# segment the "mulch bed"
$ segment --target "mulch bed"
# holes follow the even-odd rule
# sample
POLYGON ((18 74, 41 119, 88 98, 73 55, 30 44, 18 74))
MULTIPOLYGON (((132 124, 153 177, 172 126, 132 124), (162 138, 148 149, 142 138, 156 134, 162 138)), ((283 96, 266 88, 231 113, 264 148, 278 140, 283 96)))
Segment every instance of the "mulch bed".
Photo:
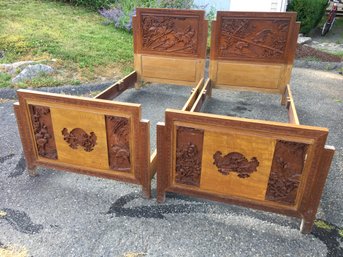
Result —
POLYGON ((342 60, 342 58, 341 57, 330 54, 316 49, 312 47, 306 45, 302 45, 298 44, 296 52, 296 58, 299 59, 303 59, 309 57, 313 57, 320 60, 320 61, 327 62, 341 62, 342 60))

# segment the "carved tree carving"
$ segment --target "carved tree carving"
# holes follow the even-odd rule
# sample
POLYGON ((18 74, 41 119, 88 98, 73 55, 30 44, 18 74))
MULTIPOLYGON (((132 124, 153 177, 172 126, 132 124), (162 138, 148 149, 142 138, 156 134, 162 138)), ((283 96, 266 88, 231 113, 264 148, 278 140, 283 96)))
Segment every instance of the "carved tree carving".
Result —
POLYGON ((275 201, 288 204, 294 204, 304 165, 308 146, 307 144, 292 142, 285 141, 279 140, 276 145, 267 189, 266 196, 267 200, 275 201))
POLYGON ((142 20, 142 50, 154 51, 154 52, 158 51, 174 53, 191 54, 197 54, 197 23, 195 19, 184 17, 171 17, 147 15, 143 15, 142 20))
POLYGON ((218 151, 213 155, 214 161, 214 163, 217 167, 219 172, 223 174, 223 175, 227 175, 231 172, 235 172, 238 173, 238 177, 243 178, 247 178, 251 176, 249 175, 257 170, 258 165, 259 167, 259 163, 256 157, 251 158, 249 162, 247 158, 245 158, 243 154, 236 152, 232 152, 224 156, 222 156, 222 152, 218 151))
POLYGON ((199 186, 200 177, 201 171, 201 160, 197 146, 190 142, 176 151, 176 181, 180 183, 192 185, 199 186))
POLYGON ((62 134, 64 138, 64 139, 69 145, 71 148, 76 149, 80 146, 87 152, 90 152, 94 150, 94 145, 95 147, 96 143, 97 138, 94 132, 90 132, 89 136, 83 129, 79 128, 75 128, 69 133, 67 128, 62 129, 62 134))
POLYGON ((200 186, 201 168, 202 155, 203 139, 204 131, 199 129, 190 128, 184 127, 178 127, 177 132, 177 138, 176 161, 176 176, 175 180, 178 183, 196 186, 200 186))
POLYGON ((30 111, 33 130, 39 156, 51 159, 57 159, 57 152, 53 132, 52 127, 52 123, 51 119, 50 110, 48 107, 31 105, 29 107, 30 111))
POLYGON ((130 155, 129 137, 130 133, 129 121, 127 118, 111 116, 106 116, 107 137, 109 156, 109 162, 110 168, 114 170, 125 171, 130 171, 131 166, 130 155))
POLYGON ((233 18, 223 17, 221 23, 218 52, 218 56, 224 58, 241 59, 239 58, 248 59, 273 59, 271 60, 281 59, 285 56, 285 52, 287 44, 287 40, 290 20, 277 20, 272 18, 266 19, 253 19, 233 18))

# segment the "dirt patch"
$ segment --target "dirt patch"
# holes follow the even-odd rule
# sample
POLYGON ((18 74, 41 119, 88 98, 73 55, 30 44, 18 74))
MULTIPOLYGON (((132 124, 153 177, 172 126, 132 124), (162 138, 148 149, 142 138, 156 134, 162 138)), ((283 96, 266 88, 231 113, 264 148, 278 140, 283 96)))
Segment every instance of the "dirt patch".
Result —
POLYGON ((324 62, 341 62, 342 60, 342 58, 338 56, 327 53, 316 49, 312 47, 306 45, 302 45, 298 44, 296 52, 296 58, 299 59, 314 58, 324 62))

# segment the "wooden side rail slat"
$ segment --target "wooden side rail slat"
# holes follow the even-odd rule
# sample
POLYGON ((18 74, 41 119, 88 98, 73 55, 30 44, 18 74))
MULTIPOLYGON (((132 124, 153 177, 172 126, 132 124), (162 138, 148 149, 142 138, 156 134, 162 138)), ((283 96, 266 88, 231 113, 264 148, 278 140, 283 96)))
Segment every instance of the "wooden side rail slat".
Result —
POLYGON ((190 111, 193 112, 199 112, 202 106, 205 101, 207 94, 207 93, 210 89, 211 85, 211 81, 212 80, 208 79, 205 84, 205 85, 202 89, 195 102, 190 111))
POLYGON ((98 94, 93 98, 97 99, 112 99, 118 96, 126 90, 134 87, 137 80, 137 75, 136 71, 134 71, 132 72, 122 79, 121 79, 111 86, 107 88, 103 91, 98 94))
POLYGON ((149 167, 150 173, 150 181, 153 178, 156 172, 157 158, 157 149, 155 149, 155 150, 151 156, 150 159, 150 169, 149 167))
POLYGON ((289 123, 295 124, 299 125, 300 124, 297 113, 292 94, 290 87, 290 86, 288 83, 286 90, 286 94, 288 95, 287 100, 286 107, 288 110, 288 115, 289 123))
POLYGON ((204 85, 204 78, 202 78, 199 82, 196 87, 192 89, 192 92, 190 96, 185 104, 182 109, 184 111, 189 111, 192 107, 197 98, 200 93, 200 92, 204 85))

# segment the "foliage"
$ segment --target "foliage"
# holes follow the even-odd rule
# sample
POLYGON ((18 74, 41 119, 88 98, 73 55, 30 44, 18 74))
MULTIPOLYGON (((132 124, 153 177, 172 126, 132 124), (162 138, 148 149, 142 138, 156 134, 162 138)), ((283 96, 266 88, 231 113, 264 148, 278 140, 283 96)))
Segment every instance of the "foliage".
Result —
MULTIPOLYGON (((97 79, 101 77, 107 80, 112 80, 114 76, 120 75, 132 66, 133 53, 132 40, 132 35, 120 30, 115 30, 111 27, 102 25, 105 19, 93 11, 83 7, 77 7, 54 1, 18 0, 14 1, 8 0, 0 0, 0 51, 4 53, 4 57, 0 59, 0 63, 10 63, 18 61, 31 60, 38 61, 55 59, 50 65, 60 72, 55 75, 54 79, 69 83, 78 80, 83 83, 97 79)), ((57 83, 47 79, 36 82, 34 86, 41 85, 45 82, 49 84, 57 83)), ((0 85, 4 86, 10 83, 8 79, 0 77, 0 85)))
POLYGON ((106 8, 110 7, 111 4, 115 2, 115 0, 55 0, 57 1, 64 2, 77 6, 84 6, 96 10, 100 8, 106 8))
MULTIPOLYGON (((0 88, 9 86, 11 83, 11 76, 5 73, 0 72, 0 88)), ((0 217, 2 216, 2 212, 0 212, 0 217)))
POLYGON ((193 7, 193 0, 183 0, 185 1, 179 0, 138 0, 134 1, 130 0, 116 0, 113 5, 109 8, 100 8, 99 13, 113 23, 116 28, 125 29, 123 30, 132 31, 132 18, 135 14, 135 10, 137 7, 156 8, 172 8, 185 9, 189 9, 193 7))
POLYGON ((305 34, 308 34, 312 29, 316 27, 321 20, 324 14, 325 14, 325 10, 327 6, 327 0, 292 0, 289 6, 288 7, 288 11, 293 11, 297 12, 297 16, 299 21, 301 21, 301 27, 300 31, 305 34))

